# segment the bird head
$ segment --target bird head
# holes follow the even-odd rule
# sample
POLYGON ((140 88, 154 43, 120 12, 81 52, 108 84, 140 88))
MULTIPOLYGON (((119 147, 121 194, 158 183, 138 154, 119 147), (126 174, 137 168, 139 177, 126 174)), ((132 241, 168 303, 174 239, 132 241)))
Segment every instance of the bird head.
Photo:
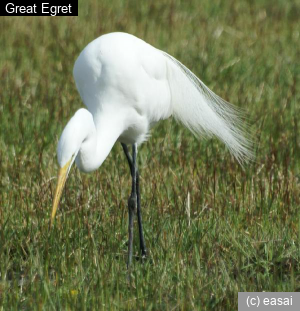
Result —
POLYGON ((67 124, 63 131, 58 143, 57 154, 58 162, 60 166, 57 179, 57 185, 53 201, 52 211, 51 218, 51 226, 52 226, 63 190, 69 173, 78 153, 81 148, 83 143, 86 139, 90 130, 90 125, 93 119, 91 114, 85 109, 79 109, 67 124))

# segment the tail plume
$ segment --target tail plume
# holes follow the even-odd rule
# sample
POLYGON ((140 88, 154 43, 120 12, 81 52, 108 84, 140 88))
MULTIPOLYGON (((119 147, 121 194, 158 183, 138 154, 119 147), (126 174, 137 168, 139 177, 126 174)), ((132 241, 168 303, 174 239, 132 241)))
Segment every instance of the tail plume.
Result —
POLYGON ((251 146, 252 144, 250 136, 247 132, 247 123, 240 110, 224 100, 214 93, 195 75, 183 64, 167 53, 163 52, 167 59, 168 77, 171 92, 173 111, 173 116, 182 123, 198 137, 215 135, 226 144, 230 151, 238 161, 241 164, 255 158, 251 146))

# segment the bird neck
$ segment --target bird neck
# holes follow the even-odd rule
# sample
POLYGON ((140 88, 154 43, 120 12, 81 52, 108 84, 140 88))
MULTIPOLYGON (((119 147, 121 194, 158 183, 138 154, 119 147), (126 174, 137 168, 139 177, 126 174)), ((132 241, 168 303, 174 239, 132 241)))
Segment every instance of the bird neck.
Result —
POLYGON ((102 114, 101 116, 94 116, 94 129, 87 137, 82 144, 77 157, 76 158, 76 164, 81 171, 86 172, 91 172, 99 168, 107 157, 113 146, 121 134, 123 130, 123 123, 121 119, 116 116, 110 115, 106 115, 102 114))

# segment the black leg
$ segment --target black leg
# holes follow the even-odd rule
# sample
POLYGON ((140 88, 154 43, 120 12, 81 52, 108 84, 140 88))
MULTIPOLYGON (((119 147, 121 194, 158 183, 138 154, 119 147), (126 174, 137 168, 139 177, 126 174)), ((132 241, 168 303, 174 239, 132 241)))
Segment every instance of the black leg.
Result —
POLYGON ((138 223, 139 231, 140 245, 142 256, 142 257, 146 257, 147 253, 147 252, 144 239, 142 222, 141 209, 141 205, 139 183, 139 173, 137 167, 136 159, 137 151, 133 145, 133 156, 135 152, 135 161, 134 161, 129 153, 127 146, 125 144, 121 143, 126 157, 130 168, 131 173, 132 177, 135 170, 136 174, 136 190, 137 210, 138 223), (133 162, 136 162, 135 163, 135 168, 133 168, 133 162))
POLYGON ((121 142, 122 147, 128 162, 130 170, 130 173, 132 173, 132 158, 128 150, 128 148, 126 144, 122 143, 121 142))
POLYGON ((135 144, 133 145, 132 146, 132 164, 131 168, 132 182, 132 191, 130 197, 128 201, 129 219, 129 224, 128 228, 129 234, 128 255, 127 269, 131 266, 132 259, 133 245, 133 236, 134 214, 136 211, 137 202, 136 183, 136 165, 137 145, 135 144))
POLYGON ((128 229, 129 234, 128 247, 128 256, 127 267, 128 269, 131 265, 132 260, 133 244, 133 233, 134 215, 134 211, 136 203, 136 199, 132 196, 131 195, 128 201, 129 220, 128 229))
POLYGON ((136 188, 137 186, 137 213, 139 230, 140 246, 141 251, 142 255, 142 258, 145 258, 147 255, 147 250, 146 250, 144 238, 143 231, 142 221, 141 208, 140 192, 139 185, 139 175, 137 171, 136 188))

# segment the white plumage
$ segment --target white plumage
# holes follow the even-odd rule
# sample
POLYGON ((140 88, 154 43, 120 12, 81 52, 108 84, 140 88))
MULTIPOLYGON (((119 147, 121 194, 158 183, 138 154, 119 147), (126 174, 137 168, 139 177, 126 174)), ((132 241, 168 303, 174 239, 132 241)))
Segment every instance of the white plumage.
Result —
POLYGON ((187 68, 174 58, 166 53, 155 48, 141 40, 131 35, 123 33, 111 33, 100 37, 89 44, 81 53, 74 66, 74 76, 79 93, 87 109, 79 109, 65 127, 58 144, 58 161, 61 168, 59 172, 57 186, 54 199, 51 223, 53 222, 65 182, 74 160, 81 171, 90 172, 97 169, 106 158, 117 140, 121 142, 130 167, 132 178, 132 192, 128 202, 129 218, 128 267, 132 261, 133 235, 133 213, 137 209, 142 256, 146 256, 146 250, 143 234, 140 204, 139 179, 136 160, 137 152, 137 146, 147 139, 151 127, 157 122, 168 118, 172 115, 181 122, 197 136, 214 135, 224 142, 232 153, 240 163, 252 157, 252 153, 249 147, 250 143, 245 134, 243 121, 239 112, 232 106, 213 93, 187 68), (127 144, 133 145, 132 159, 127 148, 127 144))
POLYGON ((118 140, 127 144, 140 143, 147 139, 150 128, 157 122, 168 118, 172 115, 198 136, 209 135, 214 135, 224 142, 240 163, 252 157, 247 138, 243 131, 244 126, 238 111, 211 91, 188 69, 173 57, 157 49, 140 39, 125 33, 111 33, 102 36, 88 44, 76 61, 73 72, 77 87, 82 99, 88 110, 80 109, 69 122, 63 132, 58 145, 58 160, 61 167, 75 154, 76 164, 82 171, 89 172, 98 168, 106 158, 114 144, 118 140))

